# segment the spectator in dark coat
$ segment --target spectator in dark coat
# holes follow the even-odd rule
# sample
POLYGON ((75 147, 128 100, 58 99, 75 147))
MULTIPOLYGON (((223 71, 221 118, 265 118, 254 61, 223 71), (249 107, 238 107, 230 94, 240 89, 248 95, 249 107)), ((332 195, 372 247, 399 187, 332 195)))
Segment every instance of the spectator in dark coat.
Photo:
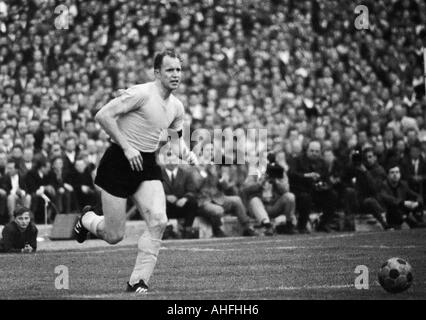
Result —
POLYGON ((52 186, 54 190, 53 195, 54 202, 59 213, 67 213, 71 212, 72 208, 71 206, 74 194, 74 190, 72 186, 66 179, 67 177, 64 168, 63 158, 59 157, 55 157, 52 161, 52 168, 47 177, 47 181, 48 185, 52 186))
POLYGON ((412 190, 420 195, 422 200, 424 200, 424 194, 425 190, 424 186, 426 178, 426 161, 421 154, 421 145, 419 141, 415 143, 410 145, 409 150, 409 155, 404 159, 402 163, 401 174, 403 179, 407 181, 408 185, 412 190))
MULTIPOLYGON (((178 165, 179 158, 170 153, 165 157, 167 158, 165 166, 162 167, 163 184, 166 197, 167 215, 169 219, 183 219, 183 237, 191 238, 195 236, 192 226, 194 219, 197 214, 198 210, 196 195, 196 187, 193 175, 189 169, 178 165)), ((165 235, 173 235, 173 233, 166 232, 165 235)))
MULTIPOLYGON (((48 182, 48 174, 50 171, 51 167, 50 163, 44 157, 39 157, 34 161, 34 165, 33 169, 28 172, 25 180, 28 192, 31 196, 31 210, 34 215, 35 223, 44 223, 44 207, 46 198, 46 195, 49 199, 53 199, 55 194, 54 189, 48 182)), ((51 210, 48 210, 48 220, 50 220, 51 210)))
POLYGON ((360 150, 354 150, 349 164, 345 169, 342 178, 343 183, 345 187, 344 199, 345 217, 345 229, 349 231, 354 231, 354 214, 358 213, 365 214, 372 214, 379 222, 385 230, 390 228, 386 221, 386 215, 385 210, 381 205, 378 198, 378 187, 370 171, 366 167, 363 162, 363 157, 360 150))
POLYGON ((290 183, 290 189, 296 196, 296 207, 299 213, 298 224, 299 232, 304 233, 308 232, 307 227, 307 222, 310 214, 315 207, 323 212, 320 223, 318 227, 320 231, 331 232, 331 221, 335 213, 337 202, 337 193, 330 187, 329 176, 327 166, 324 160, 321 156, 321 144, 317 141, 311 141, 308 146, 306 153, 296 158, 290 167, 289 175, 290 183))
POLYGON ((98 193, 95 187, 92 175, 90 166, 87 165, 83 157, 78 157, 75 163, 75 170, 71 172, 66 176, 65 180, 71 185, 74 190, 75 196, 77 203, 79 211, 86 205, 96 206, 97 202, 99 204, 98 193))
POLYGON ((75 171, 75 167, 74 167, 78 154, 76 142, 75 138, 71 137, 69 137, 65 139, 64 144, 65 147, 63 160, 64 170, 66 174, 75 171))
POLYGON ((6 177, 5 173, 0 171, 0 224, 3 224, 9 222, 10 220, 7 208, 7 200, 6 181, 6 177))
POLYGON ((15 160, 10 159, 7 164, 6 170, 5 181, 5 189, 7 193, 7 205, 10 218, 11 222, 13 219, 13 213, 18 205, 26 207, 29 207, 31 202, 31 196, 27 193, 27 189, 25 181, 25 177, 20 174, 17 169, 15 160))
POLYGON ((15 210, 13 214, 14 220, 5 226, 2 232, 2 239, 0 239, 0 252, 11 253, 29 253, 36 252, 37 248, 37 236, 38 232, 37 228, 31 221, 31 213, 29 209, 25 207, 20 207, 15 210))
POLYGON ((331 149, 325 149, 323 153, 323 157, 327 165, 327 169, 329 177, 329 181, 332 188, 338 196, 337 207, 338 209, 342 209, 344 206, 343 200, 344 196, 344 188, 343 184, 341 180, 343 171, 343 163, 347 162, 346 160, 344 161, 336 157, 335 152, 331 149))
POLYGON ((399 165, 396 161, 394 164, 390 164, 388 168, 388 176, 381 187, 380 198, 387 211, 387 220, 390 226, 398 229, 401 228, 402 223, 405 222, 412 228, 421 227, 426 227, 426 225, 422 220, 423 208, 423 204, 420 200, 420 196, 409 188, 407 182, 401 180, 401 174, 399 165))
POLYGON ((362 151, 363 163, 370 174, 372 179, 374 180, 374 187, 377 191, 380 188, 383 182, 386 178, 387 177, 385 169, 378 163, 378 159, 376 154, 373 148, 367 147, 369 148, 366 148, 362 151))

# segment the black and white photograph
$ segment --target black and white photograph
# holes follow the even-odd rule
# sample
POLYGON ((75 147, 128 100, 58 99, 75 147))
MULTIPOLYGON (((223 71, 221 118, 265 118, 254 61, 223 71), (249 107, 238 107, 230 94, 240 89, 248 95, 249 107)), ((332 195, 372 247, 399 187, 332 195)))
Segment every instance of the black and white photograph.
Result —
POLYGON ((172 319, 225 319, 237 316, 270 320, 264 300, 426 300, 426 57, 426 2, 422 0, 9 0, 0 0, 0 300, 145 300, 161 302, 152 313, 172 319))

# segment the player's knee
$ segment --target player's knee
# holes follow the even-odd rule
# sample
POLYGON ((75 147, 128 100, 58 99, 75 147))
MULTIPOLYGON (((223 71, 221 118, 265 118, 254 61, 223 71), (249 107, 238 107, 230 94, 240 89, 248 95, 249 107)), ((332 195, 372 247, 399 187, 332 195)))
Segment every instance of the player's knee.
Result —
POLYGON ((116 244, 123 240, 124 236, 124 232, 110 232, 106 234, 105 240, 110 244, 116 244))
POLYGON ((124 236, 120 235, 112 235, 114 236, 110 236, 107 241, 108 243, 114 245, 112 244, 116 244, 119 243, 122 239, 123 241, 124 236))

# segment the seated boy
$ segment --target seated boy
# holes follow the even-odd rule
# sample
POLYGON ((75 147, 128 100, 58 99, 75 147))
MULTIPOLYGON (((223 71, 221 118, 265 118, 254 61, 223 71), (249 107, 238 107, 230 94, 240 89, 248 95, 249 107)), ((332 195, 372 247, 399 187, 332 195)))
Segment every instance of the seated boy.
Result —
POLYGON ((2 232, 2 238, 0 241, 0 252, 4 252, 27 253, 35 252, 37 248, 37 237, 38 231, 35 225, 31 222, 30 211, 27 207, 19 207, 13 212, 14 220, 7 224, 4 228, 2 232))

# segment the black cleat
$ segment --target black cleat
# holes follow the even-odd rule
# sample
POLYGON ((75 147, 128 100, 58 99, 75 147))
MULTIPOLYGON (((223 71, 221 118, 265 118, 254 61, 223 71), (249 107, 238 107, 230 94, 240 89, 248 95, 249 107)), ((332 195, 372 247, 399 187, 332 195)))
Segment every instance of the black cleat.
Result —
POLYGON ((333 232, 332 231, 332 227, 331 229, 330 225, 326 224, 320 224, 317 229, 317 231, 329 233, 333 232))
POLYGON ((89 232, 83 225, 82 222, 82 218, 88 211, 92 211, 92 207, 90 206, 85 206, 82 211, 82 213, 80 217, 74 226, 73 230, 74 236, 74 238, 78 241, 76 242, 83 243, 87 238, 87 236, 89 232))
POLYGON ((255 231, 252 227, 248 227, 245 229, 244 230, 242 235, 244 236, 251 237, 255 236, 259 236, 259 233, 255 231))
POLYGON ((264 233, 265 236, 273 236, 275 234, 275 230, 273 226, 270 222, 265 222, 267 223, 262 223, 262 227, 265 228, 264 233))
POLYGON ((214 227, 213 230, 213 236, 218 238, 222 238, 227 237, 227 236, 223 230, 219 227, 214 227))
POLYGON ((144 294, 148 293, 148 287, 144 281, 145 280, 140 280, 139 282, 132 286, 127 281, 127 287, 126 291, 129 292, 134 292, 137 294, 144 294))
POLYGON ((289 223, 283 224, 282 223, 276 226, 276 230, 278 234, 285 234, 292 235, 296 233, 296 229, 294 225, 291 223, 289 223))

